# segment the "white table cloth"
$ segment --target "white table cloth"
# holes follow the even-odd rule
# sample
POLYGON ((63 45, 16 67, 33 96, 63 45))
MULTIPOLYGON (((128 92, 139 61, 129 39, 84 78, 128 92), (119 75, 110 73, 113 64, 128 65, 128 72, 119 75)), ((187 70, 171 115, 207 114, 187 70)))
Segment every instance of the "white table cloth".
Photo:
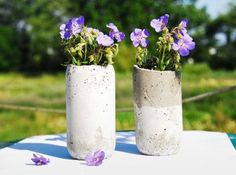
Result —
POLYGON ((137 149, 135 143, 134 132, 117 132, 117 139, 116 150, 111 158, 105 160, 101 166, 97 167, 90 167, 85 165, 84 161, 71 159, 66 147, 65 134, 57 135, 52 135, 36 136, 25 139, 15 144, 0 150, 0 175, 14 175, 18 174, 23 175, 56 175, 65 174, 88 175, 92 174, 101 175, 120 175, 124 174, 137 175, 149 175, 153 174, 158 175, 172 175, 176 174, 185 175, 196 175, 194 174, 209 175, 213 174, 216 175, 236 175, 236 152, 226 133, 224 133, 197 131, 185 131, 183 134, 181 151, 177 155, 167 156, 149 156, 140 154, 137 149), (34 153, 40 154, 50 159, 50 163, 48 165, 40 166, 35 166, 31 160, 32 155, 34 153))

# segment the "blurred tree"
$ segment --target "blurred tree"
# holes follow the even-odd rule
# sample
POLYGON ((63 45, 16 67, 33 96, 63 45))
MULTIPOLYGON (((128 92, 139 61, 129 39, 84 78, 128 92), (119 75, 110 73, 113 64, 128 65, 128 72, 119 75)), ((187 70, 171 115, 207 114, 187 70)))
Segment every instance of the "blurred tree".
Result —
POLYGON ((61 69, 60 63, 63 63, 63 54, 60 48, 60 42, 58 33, 59 31, 58 27, 61 22, 63 18, 64 9, 68 3, 67 0, 50 1, 46 0, 25 0, 21 1, 15 0, 7 0, 9 1, 0 0, 0 14, 2 18, 0 20, 0 31, 7 27, 9 29, 4 31, 9 34, 1 35, 1 40, 5 40, 7 42, 1 42, 0 49, 0 70, 13 69, 23 71, 36 71, 45 70, 50 71, 57 70, 61 69), (5 52, 1 51, 5 48, 5 52), (3 63, 1 60, 6 60, 3 63))
POLYGON ((216 68, 235 69, 236 67, 236 52, 235 54, 236 46, 236 12, 235 14, 236 8, 236 4, 232 4, 231 3, 229 12, 225 14, 221 15, 210 23, 209 23, 207 27, 206 34, 208 38, 208 40, 212 45, 213 48, 214 46, 215 52, 214 51, 213 54, 210 52, 209 63, 211 67, 216 68), (221 35, 220 40, 218 39, 217 41, 217 36, 221 35))
MULTIPOLYGON (((16 0, 0 0, 0 32, 3 31, 8 34, 2 35, 0 41, 4 41, 0 46, 0 70, 12 69, 24 71, 29 71, 42 70, 53 71, 62 69, 60 65, 66 60, 62 49, 60 46, 59 25, 67 20, 71 17, 81 15, 85 16, 87 25, 103 30, 108 31, 105 25, 110 22, 115 23, 120 29, 126 33, 126 43, 130 45, 129 34, 135 27, 147 28, 154 33, 154 30, 150 28, 150 20, 166 13, 171 14, 170 24, 175 25, 179 23, 181 19, 186 18, 190 19, 190 29, 195 36, 194 39, 201 41, 204 33, 197 32, 209 19, 205 9, 197 9, 195 6, 195 0, 161 0, 157 1, 151 0, 145 0, 125 1, 115 0, 111 1, 107 0, 63 0, 52 1, 44 0, 24 0, 20 1, 16 0)), ((198 48, 205 47, 201 44, 197 44, 198 48)), ((126 65, 118 62, 117 66, 126 65)))

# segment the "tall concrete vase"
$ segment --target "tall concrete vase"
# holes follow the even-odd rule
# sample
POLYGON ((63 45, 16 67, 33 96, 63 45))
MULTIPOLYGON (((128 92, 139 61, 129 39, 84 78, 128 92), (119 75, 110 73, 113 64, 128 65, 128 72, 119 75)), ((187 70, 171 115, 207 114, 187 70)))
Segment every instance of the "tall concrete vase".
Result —
POLYGON ((148 155, 169 155, 177 153, 180 147, 181 135, 183 129, 182 120, 182 101, 181 84, 180 73, 173 71, 159 71, 143 69, 135 65, 133 71, 134 102, 135 121, 136 137, 136 143, 139 150, 141 152, 148 155))
POLYGON ((66 109, 67 131, 67 147, 69 152, 73 158, 80 159, 84 159, 87 155, 99 150, 104 150, 106 157, 110 157, 115 147, 115 75, 113 66, 109 65, 105 67, 96 65, 82 66, 68 65, 66 72, 66 109))

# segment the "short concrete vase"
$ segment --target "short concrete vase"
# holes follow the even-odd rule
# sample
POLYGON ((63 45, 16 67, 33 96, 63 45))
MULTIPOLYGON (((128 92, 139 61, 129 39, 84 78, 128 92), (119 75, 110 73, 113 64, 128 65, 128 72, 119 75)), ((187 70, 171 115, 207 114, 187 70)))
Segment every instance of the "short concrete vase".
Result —
POLYGON ((105 67, 106 66, 99 66, 95 65, 83 66, 68 65, 66 72, 66 109, 67 131, 67 147, 69 152, 73 158, 80 159, 84 159, 87 155, 99 150, 104 150, 106 157, 110 157, 115 147, 115 75, 113 66, 109 65, 105 67))
POLYGON ((167 155, 176 154, 180 148, 181 134, 183 130, 182 117, 182 101, 181 84, 180 73, 173 71, 158 71, 139 68, 139 67, 135 65, 133 71, 134 102, 134 109, 135 115, 136 143, 138 148, 141 153, 149 155, 167 155))

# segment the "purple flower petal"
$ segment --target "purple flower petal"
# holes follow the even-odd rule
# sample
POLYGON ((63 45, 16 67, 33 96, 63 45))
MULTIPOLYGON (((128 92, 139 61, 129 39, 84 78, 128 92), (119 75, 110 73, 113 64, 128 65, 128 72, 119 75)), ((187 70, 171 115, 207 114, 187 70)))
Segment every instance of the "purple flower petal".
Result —
POLYGON ((60 35, 62 39, 65 39, 64 34, 66 33, 64 31, 60 31, 60 35))
POLYGON ((139 45, 139 41, 134 41, 132 42, 134 46, 134 47, 138 47, 139 45))
POLYGON ((190 42, 186 44, 187 49, 189 50, 193 50, 195 47, 195 42, 190 42))
POLYGON ((192 37, 191 37, 186 33, 183 37, 184 42, 191 42, 193 40, 192 37))
POLYGON ((68 39, 72 37, 72 35, 75 35, 79 33, 83 30, 84 22, 85 21, 83 16, 82 16, 75 18, 71 19, 66 23, 61 25, 60 28, 60 34, 62 39, 68 39))
POLYGON ((187 34, 189 33, 184 33, 186 34, 182 36, 178 39, 172 44, 172 49, 176 51, 178 51, 178 52, 181 56, 185 56, 189 55, 190 50, 193 50, 195 47, 195 42, 193 42, 193 39, 187 34))
POLYGON ((110 23, 105 26, 109 28, 114 32, 119 32, 118 28, 112 23, 110 23))
POLYGON ((153 27, 154 28, 156 32, 162 31, 161 30, 161 25, 159 24, 159 20, 155 19, 153 19, 153 21, 152 19, 150 23, 151 27, 153 27))
POLYGON ((145 29, 141 32, 144 32, 141 34, 145 37, 148 37, 149 35, 149 33, 147 29, 145 29))
POLYGON ((184 19, 180 22, 179 26, 182 28, 187 28, 188 24, 188 19, 184 19))
POLYGON ((147 29, 142 29, 144 30, 136 28, 135 29, 130 35, 130 38, 134 46, 134 47, 138 47, 140 45, 143 47, 147 47, 148 41, 146 38, 149 36, 149 33, 147 29))
POLYGON ((101 165, 105 157, 105 152, 100 150, 99 150, 95 152, 94 153, 87 156, 86 156, 85 160, 87 165, 90 166, 97 166, 101 165))
POLYGON ((177 30, 175 31, 175 35, 177 39, 179 39, 183 37, 183 36, 187 34, 187 29, 186 29, 188 25, 188 20, 187 19, 183 19, 178 26, 177 30))
POLYGON ((169 18, 169 14, 164 14, 166 15, 162 16, 163 21, 165 25, 166 26, 167 26, 169 18))
POLYGON ((83 16, 79 16, 81 17, 75 18, 75 20, 77 23, 77 24, 82 26, 83 24, 84 26, 85 20, 83 16))
POLYGON ((72 34, 75 35, 81 32, 83 27, 84 21, 83 17, 78 17, 80 18, 73 18, 72 20, 71 31, 72 29, 72 34))
POLYGON ((72 19, 70 19, 65 25, 65 29, 67 30, 71 30, 70 29, 72 25, 72 19))
POLYGON ((100 150, 97 151, 93 154, 95 155, 93 156, 98 157, 103 160, 105 157, 105 152, 100 150))
POLYGON ((123 32, 119 32, 118 28, 112 23, 110 23, 106 25, 107 27, 111 29, 111 31, 109 33, 110 38, 115 39, 116 39, 117 42, 122 42, 120 41, 124 40, 125 34, 123 32))
POLYGON ((70 32, 72 31, 67 31, 65 32, 64 33, 64 37, 65 39, 69 39, 70 38, 72 33, 70 32))
POLYGON ((148 40, 147 40, 143 38, 141 41, 141 46, 143 47, 147 47, 148 43, 148 40))
POLYGON ((156 19, 151 20, 150 24, 152 28, 153 27, 157 33, 158 32, 159 32, 163 30, 167 25, 168 24, 169 16, 170 15, 166 14, 162 16, 157 19, 156 19))
POLYGON ((180 47, 175 41, 172 45, 173 50, 178 51, 180 47))
POLYGON ((133 41, 134 41, 136 36, 134 32, 133 31, 130 35, 130 40, 133 41))
POLYGON ((187 33, 187 29, 185 28, 183 28, 179 30, 180 34, 183 36, 187 33))
POLYGON ((66 26, 65 24, 61 24, 60 26, 60 30, 64 30, 66 26))
POLYGON ((62 39, 69 39, 71 36, 71 28, 70 30, 72 23, 70 19, 66 24, 64 24, 60 25, 60 34, 62 39))
POLYGON ((136 28, 135 28, 134 32, 137 36, 138 35, 142 32, 142 29, 136 28))
POLYGON ((101 32, 100 32, 96 40, 100 46, 101 45, 106 46, 106 47, 111 45, 115 42, 114 41, 110 36, 106 35, 101 32))
POLYGON ((45 165, 49 163, 50 161, 50 160, 46 158, 41 155, 39 155, 33 154, 33 158, 30 159, 36 164, 34 165, 45 165))
POLYGON ((111 32, 110 30, 109 35, 113 40, 115 36, 115 34, 112 30, 111 32))
POLYGON ((189 50, 188 49, 184 47, 180 47, 179 52, 179 53, 181 56, 185 56, 189 55, 189 50))
POLYGON ((115 34, 115 39, 116 37, 117 42, 121 42, 123 39, 124 41, 125 35, 123 32, 119 32, 115 34))

